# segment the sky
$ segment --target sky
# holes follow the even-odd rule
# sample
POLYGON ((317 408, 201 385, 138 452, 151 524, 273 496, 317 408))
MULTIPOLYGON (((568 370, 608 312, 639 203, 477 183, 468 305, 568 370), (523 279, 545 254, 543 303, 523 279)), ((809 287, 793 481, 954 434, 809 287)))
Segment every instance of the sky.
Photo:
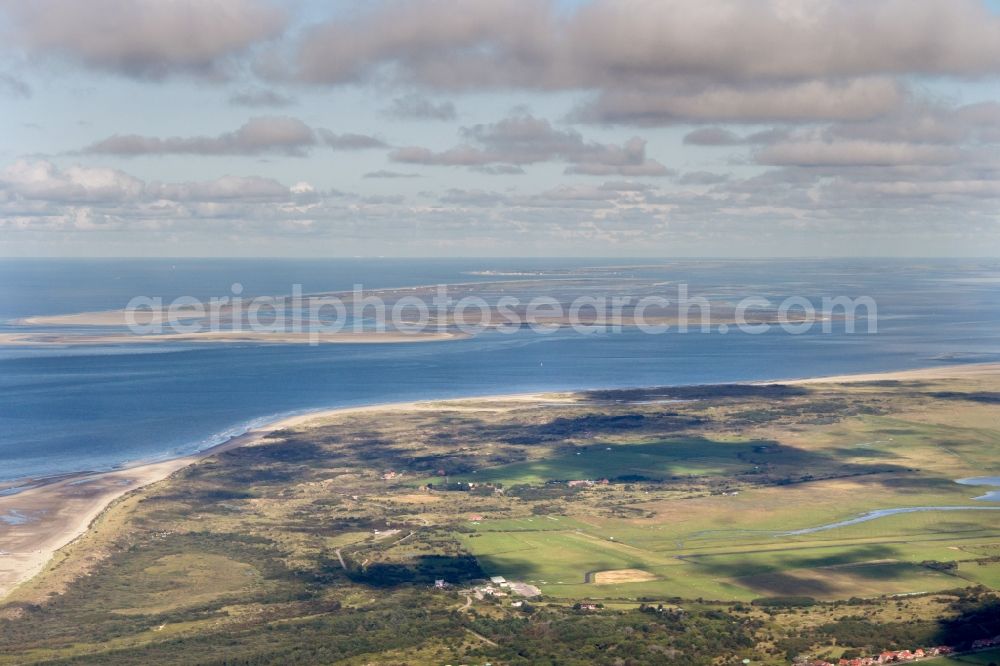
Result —
POLYGON ((1000 2, 979 0, 508 0, 331 2, 254 0, 0 0, 0 256, 599 256, 603 257, 1000 256, 1000 2))

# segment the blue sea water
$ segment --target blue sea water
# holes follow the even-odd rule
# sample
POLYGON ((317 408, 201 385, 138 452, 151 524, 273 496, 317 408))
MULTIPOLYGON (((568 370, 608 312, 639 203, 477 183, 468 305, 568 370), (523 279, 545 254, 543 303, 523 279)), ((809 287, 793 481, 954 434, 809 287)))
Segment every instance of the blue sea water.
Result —
POLYGON ((483 273, 565 272, 598 265, 616 275, 689 284, 690 294, 726 300, 757 294, 770 298, 871 295, 878 303, 879 323, 877 334, 847 334, 840 328, 792 336, 778 329, 763 335, 704 333, 648 335, 634 329, 588 336, 564 329, 550 335, 485 333, 468 340, 384 345, 164 345, 53 349, 0 346, 0 481, 111 467, 131 461, 162 458, 204 448, 280 415, 327 407, 525 391, 745 381, 904 369, 938 364, 1000 360, 1000 261, 972 260, 642 261, 643 266, 627 267, 622 259, 288 260, 101 260, 0 260, 0 323, 0 332, 17 330, 9 321, 22 317, 121 308, 135 295, 208 298, 228 295, 231 284, 241 282, 245 296, 289 294, 291 284, 302 284, 305 292, 397 287, 500 279, 483 273))

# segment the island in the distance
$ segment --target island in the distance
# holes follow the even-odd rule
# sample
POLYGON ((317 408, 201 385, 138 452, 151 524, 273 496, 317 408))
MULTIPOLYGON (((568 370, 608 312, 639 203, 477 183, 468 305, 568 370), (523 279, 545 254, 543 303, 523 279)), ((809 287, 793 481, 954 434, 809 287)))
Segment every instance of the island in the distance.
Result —
POLYGON ((44 482, 0 498, 5 570, 0 571, 0 663, 255 663, 592 663, 612 655, 622 663, 692 664, 877 663, 873 659, 985 664, 997 660, 1000 643, 1000 505, 988 484, 1000 484, 1000 365, 967 365, 900 373, 763 384, 675 387, 467 399, 329 411, 283 421, 190 459, 44 482))

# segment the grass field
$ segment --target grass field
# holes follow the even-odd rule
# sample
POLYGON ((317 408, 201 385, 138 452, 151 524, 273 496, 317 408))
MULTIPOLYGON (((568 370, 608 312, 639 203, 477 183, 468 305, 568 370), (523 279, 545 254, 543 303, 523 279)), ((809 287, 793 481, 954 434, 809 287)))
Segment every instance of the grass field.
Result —
POLYGON ((718 475, 750 470, 753 466, 744 458, 769 442, 713 441, 696 438, 684 438, 663 441, 624 443, 610 442, 604 445, 577 446, 574 452, 540 460, 483 469, 460 478, 467 481, 500 482, 506 485, 543 483, 552 479, 570 480, 575 479, 626 478, 658 480, 695 475, 718 475))
POLYGON ((839 421, 829 428, 755 429, 745 434, 629 443, 618 435, 597 446, 577 446, 554 457, 480 469, 460 478, 509 485, 550 483, 560 479, 729 477, 738 485, 720 487, 724 492, 683 494, 683 482, 672 496, 637 480, 637 492, 625 493, 617 486, 588 489, 590 502, 560 501, 557 515, 483 520, 464 543, 489 572, 528 578, 549 594, 562 597, 583 594, 587 574, 598 569, 634 568, 650 572, 656 579, 618 584, 591 594, 655 595, 670 590, 680 596, 747 599, 771 595, 806 595, 829 599, 938 591, 972 583, 1000 588, 1000 566, 968 562, 983 556, 974 547, 1000 542, 1000 511, 934 511, 900 514, 810 534, 786 535, 782 533, 835 523, 878 509, 920 506, 979 506, 968 489, 953 480, 994 463, 989 451, 1000 444, 993 408, 961 404, 862 416, 839 421), (820 478, 803 483, 752 486, 758 473, 781 474, 790 467, 820 478), (954 571, 939 571, 922 562, 967 562, 954 571), (834 466, 858 472, 822 479, 834 466), (615 506, 616 510, 592 511, 591 506, 615 506))

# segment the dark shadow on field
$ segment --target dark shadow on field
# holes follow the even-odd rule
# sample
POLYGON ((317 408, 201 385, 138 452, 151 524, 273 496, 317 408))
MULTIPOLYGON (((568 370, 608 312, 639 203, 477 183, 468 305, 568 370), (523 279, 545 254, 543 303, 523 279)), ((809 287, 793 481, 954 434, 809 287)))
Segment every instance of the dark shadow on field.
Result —
POLYGON ((734 579, 738 584, 755 592, 767 595, 781 597, 787 596, 820 597, 832 594, 836 592, 835 588, 822 580, 805 578, 782 572, 761 574, 734 579))
POLYGON ((940 391, 925 394, 928 396, 939 399, 952 400, 961 400, 986 404, 1000 404, 1000 392, 991 392, 987 391, 969 392, 940 391))
POLYGON ((842 549, 837 555, 800 553, 793 552, 777 554, 767 553, 771 561, 763 562, 751 557, 743 561, 731 561, 736 554, 721 556, 716 554, 684 556, 684 560, 715 576, 738 578, 778 572, 791 569, 810 569, 820 567, 843 566, 894 558, 899 554, 894 547, 883 545, 868 545, 842 549), (730 561, 720 561, 724 556, 730 561))
POLYGON ((756 398, 779 399, 808 395, 810 391, 804 387, 779 384, 753 385, 744 384, 722 384, 718 385, 705 385, 585 391, 581 394, 588 399, 599 402, 627 403, 632 402, 651 402, 671 400, 697 400, 731 398, 756 398))
POLYGON ((890 459, 897 459, 901 457, 897 454, 890 451, 879 449, 856 446, 854 447, 841 447, 828 449, 832 454, 846 458, 867 458, 890 459))
POLYGON ((324 448, 312 441, 299 439, 294 436, 276 443, 267 443, 233 449, 220 455, 225 458, 238 459, 242 464, 267 462, 276 463, 298 463, 314 460, 321 457, 329 459, 339 457, 336 453, 324 448))
POLYGON ((567 417, 557 417, 544 423, 514 423, 507 425, 483 424, 480 433, 480 437, 518 445, 529 445, 559 442, 571 437, 591 436, 595 433, 652 432, 663 434, 683 431, 704 425, 708 422, 702 417, 667 412, 651 413, 606 414, 595 412, 567 417))
POLYGON ((510 578, 521 578, 536 577, 540 570, 530 559, 528 559, 530 551, 524 551, 525 557, 518 559, 516 563, 509 560, 500 561, 489 555, 481 555, 477 556, 477 560, 484 569, 491 571, 503 571, 504 575, 510 578))
POLYGON ((873 483, 895 493, 905 494, 909 493, 918 494, 930 492, 937 492, 948 493, 956 490, 956 485, 953 480, 939 477, 925 477, 909 475, 904 475, 881 479, 872 479, 873 483))
MULTIPOLYGON (((939 521, 934 524, 934 528, 935 532, 953 534, 963 532, 980 532, 984 529, 984 525, 980 523, 965 521, 939 521)), ((990 512, 982 512, 987 515, 990 512)))
POLYGON ((1000 634, 1000 599, 987 593, 981 594, 972 593, 955 604, 958 615, 953 618, 940 621, 937 637, 940 643, 949 645, 966 646, 973 641, 984 638, 990 638, 1000 634))
POLYGON ((451 585, 463 584, 473 580, 484 579, 486 575, 475 558, 470 555, 449 556, 433 554, 420 556, 410 563, 374 563, 362 568, 350 568, 346 575, 352 582, 378 588, 393 587, 406 584, 434 585, 436 580, 444 580, 451 585))
POLYGON ((447 410, 406 415, 404 422, 385 417, 391 431, 383 431, 378 421, 327 425, 310 431, 308 437, 293 429, 276 432, 263 444, 217 453, 217 463, 187 475, 187 479, 250 493, 263 487, 310 480, 325 467, 361 467, 398 470, 429 476, 463 475, 525 461, 532 445, 556 446, 556 455, 542 472, 551 479, 620 477, 621 482, 660 481, 688 473, 679 464, 683 458, 698 458, 703 465, 717 465, 723 474, 759 474, 755 479, 765 484, 794 483, 822 477, 900 472, 903 468, 887 463, 893 455, 859 450, 848 452, 855 462, 837 459, 841 451, 830 453, 809 452, 775 442, 755 442, 756 449, 742 449, 732 458, 738 447, 700 434, 721 425, 727 430, 758 426, 782 419, 800 423, 827 423, 852 415, 873 413, 873 404, 800 386, 727 384, 723 385, 594 391, 583 393, 583 401, 555 409, 547 419, 542 412, 530 413, 525 419, 489 420, 447 410), (612 474, 592 467, 576 470, 564 456, 577 454, 574 440, 593 441, 620 435, 634 435, 638 441, 681 440, 692 444, 658 452, 659 443, 632 452, 639 458, 647 454, 660 466, 651 474, 643 464, 612 474), (718 423, 706 408, 716 404, 727 406, 724 420, 718 423), (672 401, 699 403, 692 406, 650 405, 672 401), (489 455, 483 455, 484 444, 489 446, 489 455))
POLYGON ((836 456, 786 445, 774 440, 757 440, 746 442, 725 441, 698 436, 666 438, 661 441, 630 444, 601 442, 585 445, 569 444, 559 448, 557 454, 546 459, 504 466, 492 466, 481 470, 477 477, 483 480, 499 480, 529 474, 552 481, 605 478, 617 483, 661 483, 688 479, 694 476, 724 474, 740 480, 770 485, 781 485, 832 477, 896 474, 911 471, 904 466, 879 462, 846 462, 836 456))
MULTIPOLYGON (((949 606, 946 617, 896 622, 882 622, 857 614, 842 617, 821 627, 821 631, 840 645, 877 650, 911 648, 915 645, 947 645, 958 650, 969 650, 974 641, 985 638, 991 638, 1000 633, 1000 602, 994 594, 980 589, 952 590, 947 594, 956 598, 949 606)), ((986 654, 973 654, 952 657, 957 662, 976 664, 987 664, 986 654)))
POLYGON ((878 546, 851 549, 841 557, 835 558, 783 557, 781 569, 749 573, 739 565, 721 565, 710 563, 698 562, 698 566, 705 568, 717 575, 725 575, 738 584, 759 593, 775 596, 821 596, 842 593, 842 589, 835 583, 825 579, 825 572, 864 581, 880 581, 891 580, 908 576, 921 569, 919 565, 910 562, 878 561, 897 554, 892 548, 878 546))

